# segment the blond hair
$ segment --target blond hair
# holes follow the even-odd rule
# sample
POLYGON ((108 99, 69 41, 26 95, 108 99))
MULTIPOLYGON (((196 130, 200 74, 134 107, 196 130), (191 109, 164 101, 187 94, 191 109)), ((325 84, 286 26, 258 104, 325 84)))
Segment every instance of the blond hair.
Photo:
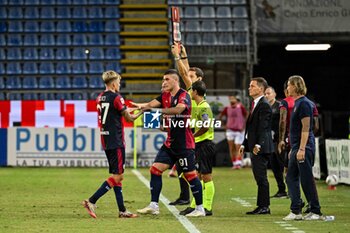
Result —
POLYGON ((119 74, 116 72, 112 70, 108 70, 108 71, 103 72, 102 76, 103 82, 107 85, 111 83, 113 83, 111 82, 117 79, 117 80, 119 79, 120 81, 121 77, 120 74, 119 74))
POLYGON ((297 75, 292 75, 294 76, 289 77, 288 82, 292 85, 296 87, 296 93, 300 95, 306 95, 307 91, 307 88, 303 78, 301 76, 297 75))

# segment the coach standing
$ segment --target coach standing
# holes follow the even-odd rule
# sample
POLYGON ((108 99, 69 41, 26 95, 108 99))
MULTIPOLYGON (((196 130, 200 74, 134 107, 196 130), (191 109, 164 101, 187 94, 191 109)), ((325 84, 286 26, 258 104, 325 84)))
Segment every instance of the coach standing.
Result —
POLYGON ((305 97, 307 90, 304 80, 301 76, 293 75, 288 80, 287 92, 294 98, 295 102, 291 117, 290 126, 290 131, 291 151, 289 155, 288 171, 286 179, 291 200, 291 212, 283 220, 318 220, 322 218, 318 196, 312 170, 315 156, 315 138, 313 132, 313 112, 314 104, 306 97, 305 97), (300 190, 300 182, 303 189, 305 196, 309 203, 310 207, 310 212, 306 216, 302 217, 301 210, 302 206, 300 190))
POLYGON ((250 113, 246 125, 245 138, 243 144, 239 150, 242 157, 245 148, 247 152, 252 152, 253 154, 251 160, 253 173, 258 187, 257 208, 252 211, 245 213, 250 215, 261 214, 270 214, 269 204, 270 206, 269 189, 269 183, 267 177, 267 166, 269 159, 269 157, 274 150, 271 132, 271 123, 272 111, 270 106, 264 95, 264 93, 268 85, 265 79, 261 77, 258 77, 251 80, 249 88, 249 94, 253 99, 250 113))

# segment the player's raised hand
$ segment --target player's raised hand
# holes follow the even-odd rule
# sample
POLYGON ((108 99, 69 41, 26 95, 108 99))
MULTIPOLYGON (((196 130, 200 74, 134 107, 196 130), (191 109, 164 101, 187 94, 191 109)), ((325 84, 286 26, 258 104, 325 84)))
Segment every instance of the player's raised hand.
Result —
POLYGON ((171 50, 174 57, 175 58, 179 58, 180 56, 180 43, 178 42, 173 42, 175 43, 171 45, 171 50))
POLYGON ((183 58, 187 57, 187 53, 184 45, 182 44, 180 44, 180 56, 183 58))

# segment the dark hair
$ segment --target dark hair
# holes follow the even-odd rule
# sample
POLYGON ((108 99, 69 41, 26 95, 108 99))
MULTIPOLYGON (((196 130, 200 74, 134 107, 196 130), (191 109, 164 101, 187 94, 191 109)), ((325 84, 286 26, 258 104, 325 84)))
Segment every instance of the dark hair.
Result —
POLYGON ((266 89, 270 88, 272 91, 276 93, 275 89, 271 86, 268 86, 266 89))
POLYGON ((200 78, 198 77, 204 78, 204 73, 200 68, 196 67, 192 67, 188 70, 190 71, 194 71, 197 77, 200 78))
POLYGON ((250 80, 252 81, 256 81, 258 86, 260 87, 264 87, 263 88, 264 93, 265 91, 268 86, 268 84, 266 80, 262 77, 255 77, 250 80))
POLYGON ((162 75, 176 75, 178 79, 179 82, 181 78, 181 77, 177 70, 173 69, 169 69, 162 75))
POLYGON ((192 90, 194 91, 196 90, 198 95, 200 96, 204 96, 206 92, 206 86, 204 82, 200 80, 197 81, 192 84, 192 90))

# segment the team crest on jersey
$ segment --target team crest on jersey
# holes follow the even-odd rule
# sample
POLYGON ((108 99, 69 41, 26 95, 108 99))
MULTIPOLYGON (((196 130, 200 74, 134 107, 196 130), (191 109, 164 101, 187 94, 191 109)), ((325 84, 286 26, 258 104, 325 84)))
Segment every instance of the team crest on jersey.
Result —
POLYGON ((125 102, 123 98, 122 96, 120 99, 120 101, 124 106, 125 102))

